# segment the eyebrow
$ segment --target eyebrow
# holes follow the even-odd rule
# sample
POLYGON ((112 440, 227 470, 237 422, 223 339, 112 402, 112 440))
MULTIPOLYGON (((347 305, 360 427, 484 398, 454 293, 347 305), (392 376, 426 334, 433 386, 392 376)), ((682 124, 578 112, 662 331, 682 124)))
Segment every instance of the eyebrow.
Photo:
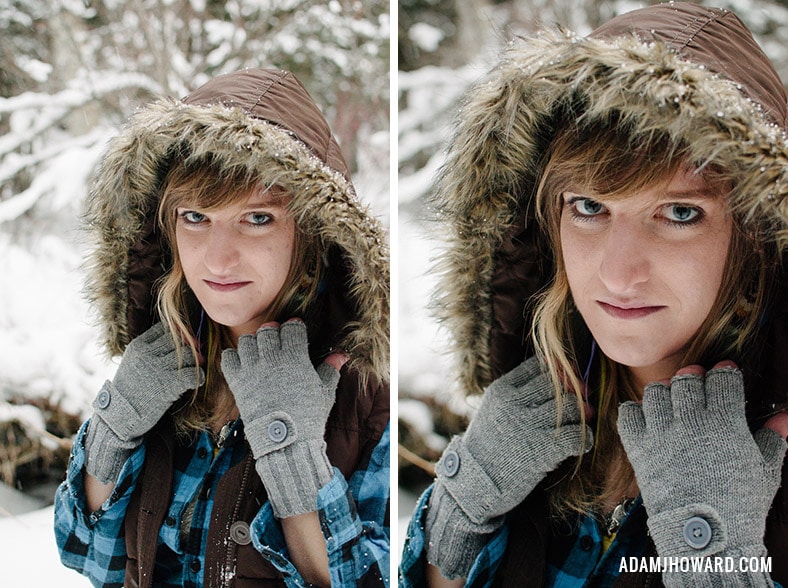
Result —
POLYGON ((291 197, 287 192, 281 189, 277 189, 267 188, 267 189, 256 192, 251 196, 247 202, 246 209, 252 209, 260 206, 264 206, 286 207, 291 197))
POLYGON ((667 191, 665 192, 664 199, 683 199, 706 200, 718 199, 720 195, 712 193, 709 189, 698 188, 700 189, 689 190, 667 191))

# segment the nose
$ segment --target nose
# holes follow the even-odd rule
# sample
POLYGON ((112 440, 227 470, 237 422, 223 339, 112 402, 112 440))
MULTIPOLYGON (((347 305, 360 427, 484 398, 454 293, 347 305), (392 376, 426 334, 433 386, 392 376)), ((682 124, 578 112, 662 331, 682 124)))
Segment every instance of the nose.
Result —
POLYGON ((206 241, 204 253, 204 262, 207 269, 216 276, 222 276, 227 274, 237 266, 239 261, 240 257, 236 234, 230 228, 224 227, 217 223, 210 228, 210 232, 206 241))
POLYGON ((636 286, 647 281, 650 274, 650 252, 653 242, 646 233, 645 229, 638 227, 636 223, 611 223, 605 240, 599 267, 599 276, 603 283, 612 294, 626 295, 631 293, 636 286))

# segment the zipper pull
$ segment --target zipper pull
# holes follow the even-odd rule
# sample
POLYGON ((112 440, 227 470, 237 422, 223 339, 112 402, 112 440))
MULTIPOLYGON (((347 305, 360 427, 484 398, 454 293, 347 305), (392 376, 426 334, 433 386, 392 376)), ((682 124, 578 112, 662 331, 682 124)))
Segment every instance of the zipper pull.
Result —
POLYGON ((218 434, 216 440, 216 445, 217 449, 222 448, 228 437, 234 421, 230 421, 223 425, 218 434))

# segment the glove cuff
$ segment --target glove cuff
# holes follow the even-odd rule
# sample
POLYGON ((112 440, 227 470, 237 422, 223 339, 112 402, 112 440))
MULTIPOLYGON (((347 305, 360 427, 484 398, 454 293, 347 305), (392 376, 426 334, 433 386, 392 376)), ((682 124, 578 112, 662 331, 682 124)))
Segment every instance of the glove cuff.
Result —
POLYGON ((141 439, 130 441, 122 441, 100 417, 94 415, 89 424, 84 443, 85 451, 85 468, 88 473, 99 480, 103 484, 116 483, 123 466, 133 452, 141 443, 141 439))
POLYGON ((278 451, 268 453, 257 459, 255 464, 258 474, 262 480, 273 508, 274 516, 280 519, 317 510, 317 497, 319 490, 333 478, 333 468, 326 454, 326 445, 323 439, 292 443, 278 451))
POLYGON ((484 525, 487 521, 501 514, 494 508, 502 504, 502 494, 496 485, 463 442, 462 438, 456 436, 450 443, 436 466, 436 471, 440 483, 448 494, 453 498, 453 502, 461 509, 468 520, 475 525, 484 525))
POLYGON ((120 393, 114 383, 107 380, 93 402, 94 415, 99 417, 112 431, 117 439, 127 443, 134 441, 136 436, 133 431, 133 427, 138 424, 141 419, 140 414, 124 395, 120 393))
POLYGON ((678 508, 650 515, 648 519, 648 527, 660 557, 704 557, 717 554, 728 547, 728 534, 718 512, 711 506, 704 504, 691 504, 678 508))
POLYGON ((439 568, 442 575, 448 579, 467 578, 477 557, 489 540, 489 536, 503 524, 503 517, 498 517, 483 524, 474 524, 439 481, 435 484, 430 500, 425 525, 425 535, 427 547, 427 561, 439 568))
POLYGON ((322 429, 318 435, 316 427, 313 431, 302 431, 298 429, 291 415, 283 411, 274 411, 244 424, 244 432, 255 460, 274 452, 281 451, 289 446, 298 442, 308 442, 322 438, 322 429), (308 432, 313 433, 309 435, 315 439, 306 439, 308 432))

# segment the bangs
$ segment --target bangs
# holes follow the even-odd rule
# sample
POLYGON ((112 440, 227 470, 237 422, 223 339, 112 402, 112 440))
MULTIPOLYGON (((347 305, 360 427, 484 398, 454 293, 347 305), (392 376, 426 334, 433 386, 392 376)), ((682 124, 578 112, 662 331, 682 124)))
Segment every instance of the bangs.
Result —
POLYGON ((245 169, 220 169, 216 166, 196 164, 187 166, 174 164, 165 178, 160 212, 167 215, 178 207, 186 205, 208 211, 245 202, 261 187, 257 180, 245 169))
POLYGON ((618 197, 669 183, 678 172, 693 169, 686 150, 663 135, 633 136, 613 125, 593 125, 581 128, 571 128, 559 134, 551 144, 543 176, 541 193, 546 196, 559 198, 563 191, 575 191, 592 196, 618 197))
POLYGON ((551 233, 557 231, 563 202, 562 193, 569 191, 593 198, 621 198, 647 190, 665 188, 678 173, 698 174, 704 182, 704 192, 711 196, 729 197, 734 184, 730 176, 718 164, 707 161, 698 162, 693 160, 690 150, 664 133, 638 134, 630 132, 626 125, 606 122, 566 128, 557 134, 547 150, 541 179, 537 186, 535 198, 537 214, 551 233))

